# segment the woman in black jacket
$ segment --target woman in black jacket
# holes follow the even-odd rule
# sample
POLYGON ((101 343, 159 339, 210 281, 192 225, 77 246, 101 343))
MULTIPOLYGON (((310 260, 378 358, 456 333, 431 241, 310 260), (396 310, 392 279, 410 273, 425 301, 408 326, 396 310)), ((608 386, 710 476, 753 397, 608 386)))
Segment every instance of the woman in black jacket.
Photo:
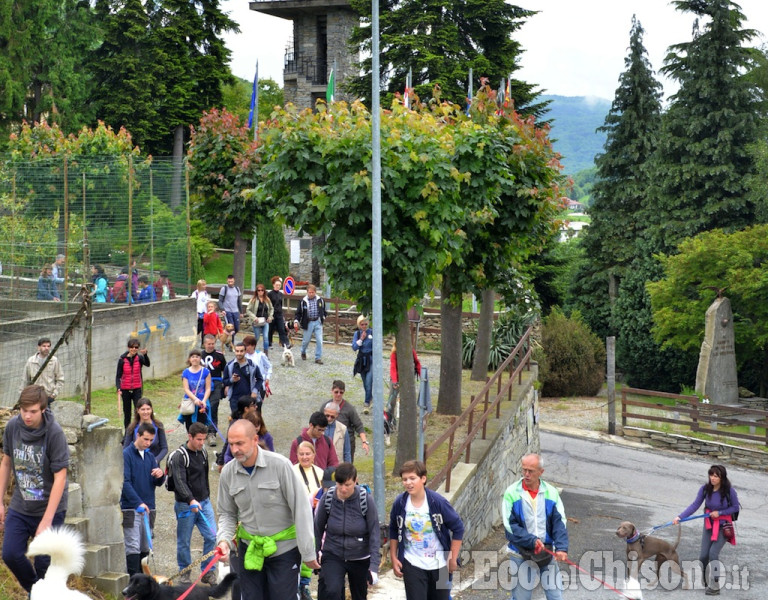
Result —
POLYGON ((347 574, 352 600, 366 600, 368 584, 374 585, 378 580, 378 571, 380 560, 380 531, 375 503, 363 487, 357 485, 357 470, 351 463, 341 463, 336 469, 334 476, 336 485, 327 490, 315 509, 315 539, 321 566, 318 591, 318 598, 344 598, 344 579, 347 574))

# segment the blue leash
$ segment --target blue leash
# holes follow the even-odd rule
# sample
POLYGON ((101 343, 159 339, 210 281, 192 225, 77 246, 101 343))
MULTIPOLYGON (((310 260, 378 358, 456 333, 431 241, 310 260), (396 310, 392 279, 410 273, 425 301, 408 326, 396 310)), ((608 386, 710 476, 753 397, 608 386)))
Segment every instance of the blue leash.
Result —
MULTIPOLYGON (((657 530, 673 525, 674 523, 673 521, 669 521, 669 522, 653 527, 647 531, 646 535, 650 534, 657 530)), ((709 513, 703 513, 703 514, 691 516, 682 519, 678 522, 683 522, 697 519, 707 517, 709 513)))
MULTIPOLYGON (((202 511, 202 507, 200 507, 197 512, 197 515, 201 517, 201 518, 204 523, 215 536, 216 530, 209 522, 202 511)), ((178 514, 177 519, 185 518, 191 515, 193 515, 193 511, 188 510, 178 514)))
POLYGON ((145 511, 143 507, 139 507, 136 512, 143 514, 144 525, 149 547, 150 553, 153 552, 153 547, 152 536, 149 519, 149 515, 147 511, 145 511))

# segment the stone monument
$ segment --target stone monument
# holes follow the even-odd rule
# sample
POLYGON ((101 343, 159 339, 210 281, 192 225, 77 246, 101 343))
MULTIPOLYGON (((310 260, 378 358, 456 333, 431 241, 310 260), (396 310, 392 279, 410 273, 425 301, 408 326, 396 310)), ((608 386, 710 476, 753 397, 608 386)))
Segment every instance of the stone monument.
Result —
POLYGON ((700 396, 708 399, 711 404, 737 404, 739 400, 733 319, 729 298, 718 296, 708 309, 706 313, 705 324, 705 334, 701 348, 697 371, 695 389, 700 396))

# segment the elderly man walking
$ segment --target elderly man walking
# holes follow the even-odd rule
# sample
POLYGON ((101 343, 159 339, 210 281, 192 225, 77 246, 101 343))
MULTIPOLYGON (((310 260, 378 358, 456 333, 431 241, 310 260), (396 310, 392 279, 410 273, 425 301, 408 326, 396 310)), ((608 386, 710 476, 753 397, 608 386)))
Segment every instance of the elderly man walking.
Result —
POLYGON ((502 505, 502 514, 511 562, 516 566, 511 571, 512 576, 517 578, 510 600, 530 600, 536 581, 536 575, 540 574, 542 588, 548 600, 561 600, 563 584, 556 561, 567 559, 568 541, 565 511, 557 489, 540 478, 543 472, 543 462, 539 454, 528 454, 522 458, 521 464, 523 476, 505 490, 502 505))

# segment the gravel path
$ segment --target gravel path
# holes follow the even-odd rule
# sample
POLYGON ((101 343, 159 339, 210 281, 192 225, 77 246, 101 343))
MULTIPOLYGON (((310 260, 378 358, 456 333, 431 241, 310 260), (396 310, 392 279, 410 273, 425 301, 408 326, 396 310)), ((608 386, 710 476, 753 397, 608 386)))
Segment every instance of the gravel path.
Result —
MULTIPOLYGON (((264 403, 263 412, 266 423, 275 440, 275 450, 287 456, 292 442, 307 424, 310 414, 319 408, 322 402, 331 398, 331 382, 338 378, 346 382, 345 398, 356 406, 371 439, 372 417, 362 413, 364 394, 361 377, 351 377, 355 355, 348 344, 338 345, 323 343, 323 365, 314 364, 314 342, 308 349, 308 361, 301 361, 299 343, 293 347, 296 368, 280 366, 280 351, 270 352, 270 358, 273 362, 273 374, 270 384, 273 394, 264 403)), ((152 571, 165 575, 174 575, 177 571, 176 556, 176 531, 173 507, 173 494, 160 487, 156 495, 158 514, 155 530, 154 559, 151 563, 152 571)), ((161 417, 166 424, 170 452, 186 441, 186 432, 164 413, 161 417)), ((421 364, 429 368, 433 398, 436 399, 439 364, 439 355, 420 355, 421 364)), ((192 561, 202 557, 202 538, 196 529, 192 539, 192 561)), ((219 473, 213 470, 210 474, 211 495, 215 510, 219 473)), ((385 400, 388 392, 389 356, 383 359, 385 383, 384 392, 385 400)), ((219 422, 224 425, 227 421, 227 410, 222 402, 219 411, 219 422)), ((210 464, 215 461, 214 450, 221 450, 223 444, 219 441, 216 448, 208 447, 210 464)), ((392 446, 386 449, 387 455, 395 453, 394 439, 392 446)), ((360 454, 362 450, 358 440, 356 454, 360 454)), ((199 567, 193 574, 199 574, 199 567)))

